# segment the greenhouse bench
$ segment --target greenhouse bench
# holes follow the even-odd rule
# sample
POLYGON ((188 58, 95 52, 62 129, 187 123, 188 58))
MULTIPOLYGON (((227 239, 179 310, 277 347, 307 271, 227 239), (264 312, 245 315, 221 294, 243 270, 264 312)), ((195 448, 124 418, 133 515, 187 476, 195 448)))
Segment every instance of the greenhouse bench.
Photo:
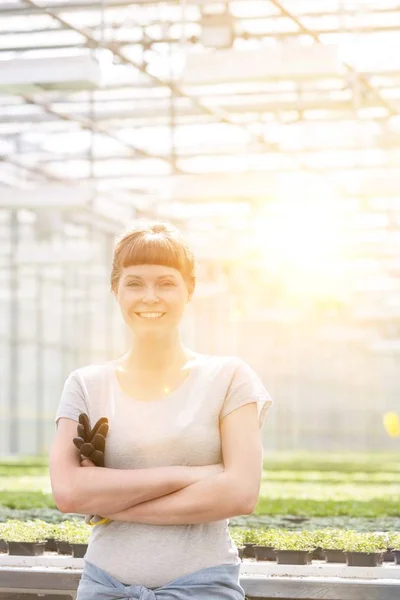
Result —
MULTIPOLYGON (((264 577, 248 575, 241 575, 240 582, 245 591, 248 600, 271 600, 277 598, 285 600, 393 600, 400 597, 400 580, 385 579, 375 580, 346 579, 313 577, 264 577)), ((39 598, 46 600, 74 600, 81 575, 81 570, 75 569, 0 567, 0 600, 31 600, 39 598)))

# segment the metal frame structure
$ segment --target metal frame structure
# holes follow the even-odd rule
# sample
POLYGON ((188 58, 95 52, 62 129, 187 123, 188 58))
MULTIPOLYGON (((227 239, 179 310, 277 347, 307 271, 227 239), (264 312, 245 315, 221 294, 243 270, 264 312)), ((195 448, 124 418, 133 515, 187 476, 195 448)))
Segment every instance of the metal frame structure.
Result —
MULTIPOLYGON (((113 187, 113 179, 120 179, 118 189, 125 188, 135 202, 135 189, 140 195, 157 193, 170 173, 191 173, 190 158, 202 156, 223 156, 228 167, 230 156, 246 154, 246 169, 251 172, 258 155, 294 157, 293 167, 285 167, 289 172, 306 166, 309 171, 321 171, 312 161, 325 148, 309 147, 306 140, 296 151, 283 147, 275 133, 271 139, 269 132, 277 123, 288 128, 297 123, 323 124, 359 118, 366 130, 370 124, 379 128, 383 133, 342 148, 354 152, 356 166, 331 164, 328 157, 323 169, 334 181, 341 172, 363 168, 382 170, 399 168, 397 152, 400 142, 397 119, 400 109, 400 71, 358 72, 349 60, 343 60, 344 71, 341 76, 303 80, 258 81, 248 85, 185 86, 155 73, 153 62, 170 51, 202 51, 201 15, 221 3, 208 0, 181 3, 172 0, 162 3, 142 1, 50 3, 38 3, 33 0, 0 4, 1 54, 9 56, 48 55, 58 51, 74 51, 78 48, 105 49, 111 53, 121 72, 123 81, 92 92, 92 97, 82 92, 53 91, 40 88, 29 94, 14 95, 0 94, 2 138, 11 149, 2 153, 2 161, 8 164, 2 185, 13 178, 20 179, 23 174, 27 181, 46 179, 75 179, 74 166, 79 159, 82 175, 78 179, 93 179, 113 187), (32 142, 32 129, 54 126, 59 133, 67 134, 79 128, 115 142, 109 152, 95 158, 94 175, 89 178, 88 155, 46 151, 41 142, 32 142), (161 152, 155 144, 133 142, 135 132, 162 125, 175 129, 196 124, 203 128, 205 143, 181 145, 171 134, 172 148, 164 143, 161 152), (242 142, 213 147, 214 127, 218 123, 224 123, 227 134, 243 130, 242 142), (146 165, 147 178, 142 176, 143 169, 130 175, 132 161, 155 159, 155 163, 146 165), (386 162, 379 156, 366 164, 363 155, 366 149, 378 150, 385 154, 386 162), (115 161, 110 174, 102 174, 105 163, 115 161), (46 27, 39 26, 45 17, 46 27), (129 137, 125 131, 133 128, 129 137), (140 60, 132 57, 141 54, 140 60)), ((234 46, 244 48, 296 39, 321 45, 354 37, 355 42, 385 34, 390 44, 390 33, 398 30, 400 4, 393 2, 346 2, 338 0, 316 3, 272 0, 259 1, 229 2, 234 24, 234 46)), ((207 165, 201 172, 207 174, 207 165)))
MULTIPOLYGON (((17 433, 22 390, 16 390, 24 360, 19 354, 24 342, 22 321, 32 299, 37 307, 35 354, 37 414, 45 413, 58 393, 56 384, 44 391, 44 372, 48 372, 51 319, 61 320, 65 329, 55 351, 64 371, 114 351, 121 341, 108 298, 97 307, 105 322, 88 321, 98 296, 96 285, 107 285, 105 264, 112 252, 112 237, 135 216, 162 217, 176 222, 191 236, 196 253, 214 291, 199 297, 196 318, 210 348, 201 337, 198 350, 243 353, 239 348, 252 348, 253 354, 246 357, 268 381, 275 376, 272 387, 286 395, 291 412, 277 402, 274 419, 283 427, 270 444, 289 448, 307 438, 310 448, 317 447, 324 428, 304 414, 293 378, 299 383, 309 367, 302 362, 306 335, 326 336, 317 347, 327 381, 338 381, 345 372, 339 393, 330 385, 330 406, 337 410, 339 394, 344 408, 358 388, 369 382, 362 398, 377 421, 382 408, 390 409, 397 392, 398 355, 377 342, 399 338, 400 116, 400 2, 395 0, 80 0, 0 0, 0 219, 1 262, 5 295, 0 301, 9 313, 9 326, 3 337, 0 329, 0 353, 7 347, 0 369, 6 382, 9 423, 3 426, 4 449, 12 453, 18 452, 17 433), (274 267, 275 256, 261 250, 271 231, 276 206, 293 219, 284 201, 289 194, 293 207, 306 205, 308 192, 317 196, 323 216, 326 197, 333 198, 345 224, 349 268, 353 269, 350 307, 321 306, 302 304, 298 311, 310 319, 305 330, 283 317, 288 305, 275 313, 281 282, 274 267), (247 78, 229 65, 230 81, 189 81, 184 67, 195 56, 211 61, 224 53, 259 52, 259 60, 269 52, 294 48, 320 56, 327 49, 337 48, 337 68, 305 72, 299 67, 247 78), (100 85, 7 84, 4 67, 10 60, 78 56, 84 54, 109 64, 108 78, 100 85), (59 264, 57 274, 51 263, 30 265, 17 262, 14 250, 31 239, 42 244, 43 227, 58 242, 66 243, 72 229, 89 241, 101 259, 94 264, 59 264), (337 314, 347 328, 342 343, 347 364, 332 361, 334 341, 325 320, 337 314), (375 394, 387 373, 391 379, 381 408, 375 406, 375 394), (345 370, 352 360, 369 374, 361 382, 345 370), (23 296, 22 277, 30 278, 35 292, 29 302, 23 296), (50 296, 60 294, 61 302, 53 315, 46 303, 50 296), (48 204, 34 205, 41 189, 48 186, 48 204), (53 204, 51 195, 58 185, 71 200, 70 208, 55 191, 53 204), (76 198, 86 186, 89 190, 88 201, 80 206, 76 198), (70 342, 64 338, 74 321, 78 337, 70 342), (45 212, 59 215, 54 223, 42 224, 45 212), (24 225, 24 210, 35 214, 36 222, 24 225), (221 38, 210 30, 213 25, 226 30, 221 38), (105 345, 95 336, 98 326, 104 334, 105 345), (380 357, 366 356, 373 346, 380 357), (352 343, 355 353, 345 354, 352 343)), ((382 447, 384 434, 378 431, 372 443, 366 423, 364 431, 356 431, 354 447, 382 447)), ((52 431, 37 422, 36 449, 43 451, 52 431)), ((321 396, 321 381, 313 378, 315 406, 321 396)), ((195 340, 194 319, 187 326, 195 340)), ((334 422, 326 408, 327 428, 334 422)), ((338 443, 340 424, 330 447, 338 443)))

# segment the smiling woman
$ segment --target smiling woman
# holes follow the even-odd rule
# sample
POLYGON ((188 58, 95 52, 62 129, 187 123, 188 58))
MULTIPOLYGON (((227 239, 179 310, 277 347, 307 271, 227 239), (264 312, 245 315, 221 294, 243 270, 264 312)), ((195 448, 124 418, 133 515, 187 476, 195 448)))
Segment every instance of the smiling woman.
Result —
POLYGON ((243 600, 244 592, 239 583, 240 557, 229 533, 228 518, 252 512, 258 499, 262 469, 262 448, 260 432, 272 400, 255 372, 238 357, 201 354, 184 346, 180 338, 179 325, 195 290, 195 260, 181 233, 168 223, 139 223, 136 227, 125 234, 116 245, 111 276, 111 289, 130 334, 129 349, 123 357, 98 365, 89 365, 75 370, 66 381, 56 417, 60 422, 52 454, 51 473, 53 490, 65 512, 102 515, 105 519, 92 530, 77 600, 100 600, 118 595, 120 581, 135 587, 164 588, 168 599, 168 586, 173 585, 179 599, 186 597, 195 586, 198 600, 243 600), (84 411, 93 424, 101 417, 108 417, 109 428, 104 453, 104 468, 86 462, 84 470, 69 447, 72 425, 84 411), (69 493, 63 492, 66 480, 71 482, 69 493), (62 458, 68 452, 70 459, 62 458))
MULTIPOLYGON (((142 227, 130 231, 122 237, 116 246, 111 277, 111 288, 120 307, 123 318, 133 333, 144 341, 142 335, 148 336, 150 331, 166 340, 165 336, 167 328, 171 331, 178 326, 186 306, 191 300, 195 286, 195 266, 193 254, 179 231, 167 224, 155 224, 151 227, 142 227), (155 329, 153 324, 162 322, 163 327, 155 329), (143 328, 144 322, 153 329, 143 328)), ((145 369, 150 359, 155 365, 157 352, 152 347, 151 355, 141 361, 141 369, 145 369)), ((174 338, 170 338, 174 347, 178 348, 176 332, 174 338)), ((159 356, 167 357, 168 353, 164 347, 159 356)), ((180 351, 180 358, 176 356, 178 364, 183 357, 180 351)), ((172 364, 172 371, 177 367, 172 364)), ((141 346, 140 355, 144 350, 141 346)))

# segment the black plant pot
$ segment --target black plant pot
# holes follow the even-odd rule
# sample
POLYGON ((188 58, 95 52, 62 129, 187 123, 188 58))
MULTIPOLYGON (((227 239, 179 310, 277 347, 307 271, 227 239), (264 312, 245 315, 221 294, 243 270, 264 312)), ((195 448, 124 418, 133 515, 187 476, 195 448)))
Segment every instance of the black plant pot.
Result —
POLYGON ((349 566, 365 566, 370 567, 377 566, 381 566, 383 562, 383 556, 384 552, 370 552, 372 553, 364 552, 346 552, 347 564, 349 566))
POLYGON ((238 551, 238 554, 240 559, 243 559, 243 555, 245 548, 244 546, 239 546, 237 547, 238 551))
POLYGON ((8 541, 8 551, 9 555, 35 556, 39 556, 43 555, 46 542, 24 542, 8 541))
POLYGON ((0 539, 0 552, 7 552, 8 548, 7 543, 2 539, 0 539))
POLYGON ((254 551, 255 557, 257 561, 276 561, 276 557, 273 546, 268 546, 254 545, 254 551))
POLYGON ((324 549, 324 553, 326 562, 329 563, 346 563, 346 555, 344 551, 340 549, 324 549))
POLYGON ((323 550, 321 547, 317 547, 312 553, 312 559, 323 561, 325 560, 325 555, 323 550))
POLYGON ((384 562, 394 562, 395 558, 395 556, 392 548, 387 548, 387 550, 388 551, 384 552, 383 559, 384 562))
POLYGON ((294 564, 304 565, 311 564, 312 560, 312 551, 307 551, 285 550, 275 550, 278 565, 279 564, 287 564, 296 565, 294 564))
POLYGON ((254 543, 244 543, 244 547, 243 558, 255 558, 254 549, 254 543))
POLYGON ((57 547, 56 542, 54 538, 48 538, 46 542, 45 549, 45 551, 53 552, 57 552, 57 547))
POLYGON ((392 552, 394 556, 394 561, 396 565, 400 565, 400 550, 394 549, 393 548, 392 552))
POLYGON ((69 555, 73 554, 72 553, 72 548, 70 543, 69 542, 61 541, 56 541, 57 550, 58 554, 69 555))
POLYGON ((72 551, 72 556, 76 558, 83 558, 85 555, 87 550, 88 544, 86 543, 71 543, 72 551))

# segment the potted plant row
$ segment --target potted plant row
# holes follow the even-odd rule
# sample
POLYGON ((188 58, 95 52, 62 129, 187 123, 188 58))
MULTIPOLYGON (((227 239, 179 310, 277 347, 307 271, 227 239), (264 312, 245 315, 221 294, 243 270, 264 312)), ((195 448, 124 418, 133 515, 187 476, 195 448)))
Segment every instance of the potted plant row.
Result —
POLYGON ((384 561, 390 562, 394 561, 396 565, 400 565, 400 533, 389 532, 387 535, 388 542, 387 545, 387 549, 384 555, 384 561))
POLYGON ((83 524, 79 523, 63 522, 57 528, 57 546, 59 554, 72 554, 73 557, 78 558, 84 557, 88 545, 91 532, 91 527, 83 522, 83 524))
POLYGON ((49 532, 49 528, 46 523, 31 521, 23 522, 16 520, 10 520, 5 523, 0 524, 0 536, 7 546, 8 553, 12 555, 23 555, 38 556, 43 554, 49 532))
POLYGON ((357 539, 350 539, 347 544, 347 548, 345 552, 348 566, 382 566, 384 553, 387 549, 386 541, 383 536, 379 536, 372 534, 364 533, 357 539))
POLYGON ((314 547, 309 536, 305 536, 305 532, 290 532, 283 530, 276 529, 262 530, 244 530, 238 528, 238 531, 232 531, 231 537, 237 546, 240 558, 256 558, 257 561, 276 561, 280 564, 310 564, 314 547))
POLYGON ((236 527, 231 529, 230 533, 231 537, 238 549, 239 557, 242 558, 255 558, 254 549, 254 545, 258 543, 259 536, 260 534, 259 530, 251 529, 247 529, 236 527))
POLYGON ((328 562, 344 563, 350 566, 377 566, 381 565, 388 550, 392 552, 396 564, 400 564, 400 534, 380 532, 362 533, 351 530, 330 529, 310 531, 294 532, 276 529, 262 530, 244 530, 236 527, 237 531, 232 531, 231 536, 238 549, 240 558, 250 557, 250 553, 257 561, 275 560, 280 564, 308 564, 319 555, 328 562))
POLYGON ((75 521, 67 521, 57 524, 46 523, 37 519, 24 522, 13 519, 4 523, 0 523, 0 539, 4 541, 9 554, 14 555, 21 555, 38 556, 43 555, 45 550, 52 551, 56 551, 60 554, 71 554, 75 557, 83 557, 86 552, 91 530, 87 524, 75 521))

